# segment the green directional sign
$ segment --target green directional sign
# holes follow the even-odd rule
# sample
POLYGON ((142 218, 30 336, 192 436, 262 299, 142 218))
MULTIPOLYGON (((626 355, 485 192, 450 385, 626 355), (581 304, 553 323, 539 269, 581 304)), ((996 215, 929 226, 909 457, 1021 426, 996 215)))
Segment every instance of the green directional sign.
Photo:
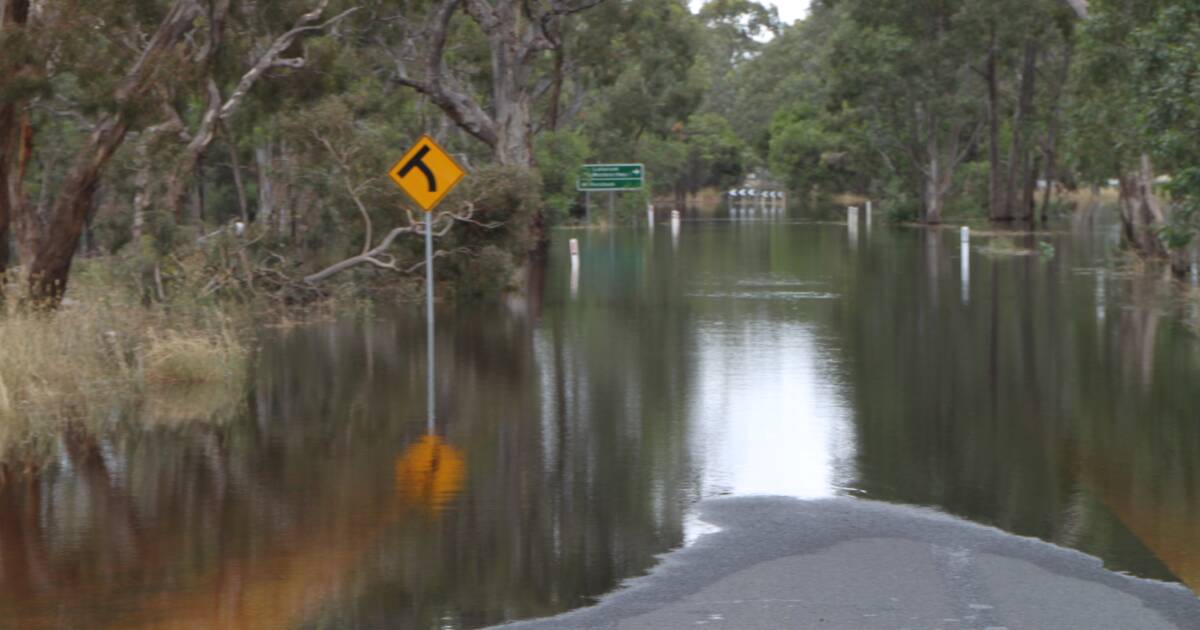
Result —
POLYGON ((582 166, 577 183, 577 190, 588 192, 618 191, 625 190, 639 190, 644 187, 645 171, 643 164, 589 164, 582 166))

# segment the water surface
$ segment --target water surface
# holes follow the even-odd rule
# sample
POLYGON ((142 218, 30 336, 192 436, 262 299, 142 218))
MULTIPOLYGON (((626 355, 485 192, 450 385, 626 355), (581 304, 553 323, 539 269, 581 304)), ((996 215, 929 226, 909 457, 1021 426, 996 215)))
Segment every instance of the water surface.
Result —
POLYGON ((979 237, 964 252, 957 232, 796 222, 759 210, 654 229, 559 232, 545 269, 531 277, 530 297, 489 305, 467 304, 439 310, 433 436, 428 428, 424 328, 419 307, 268 333, 242 412, 214 423, 128 422, 146 428, 64 436, 57 463, 37 477, 0 486, 0 627, 304 627, 474 628, 583 606, 705 530, 692 509, 705 496, 765 494, 812 498, 846 495, 927 506, 1099 556, 1111 569, 1200 587, 1200 344, 1184 323, 1196 314, 1174 302, 1170 288, 1154 280, 1111 272, 1112 231, 1090 225, 1038 239, 1054 244, 1054 256, 988 256, 979 237), (580 238, 582 257, 574 274, 565 243, 580 238))

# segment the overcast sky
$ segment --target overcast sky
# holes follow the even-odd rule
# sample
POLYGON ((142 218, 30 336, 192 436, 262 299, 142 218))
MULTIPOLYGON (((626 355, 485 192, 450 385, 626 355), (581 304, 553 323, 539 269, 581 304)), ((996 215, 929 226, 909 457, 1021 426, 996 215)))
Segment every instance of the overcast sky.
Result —
MULTIPOLYGON (((767 4, 772 4, 778 7, 780 17, 783 22, 790 24, 796 20, 805 17, 811 0, 777 0, 765 2, 767 4)), ((691 0, 691 5, 694 11, 704 4, 704 0, 691 0)))
POLYGON ((805 17, 808 11, 810 0, 779 0, 769 3, 776 5, 778 8, 781 20, 789 25, 796 20, 805 17))

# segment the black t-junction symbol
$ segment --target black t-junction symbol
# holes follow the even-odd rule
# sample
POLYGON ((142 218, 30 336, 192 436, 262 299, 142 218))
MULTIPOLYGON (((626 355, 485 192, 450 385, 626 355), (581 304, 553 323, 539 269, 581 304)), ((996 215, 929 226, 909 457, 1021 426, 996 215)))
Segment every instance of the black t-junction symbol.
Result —
POLYGON ((427 145, 421 148, 398 172, 398 176, 402 179, 406 177, 415 168, 419 170, 426 176, 430 193, 437 192, 437 181, 433 172, 423 160, 426 155, 430 152, 430 147, 427 145))

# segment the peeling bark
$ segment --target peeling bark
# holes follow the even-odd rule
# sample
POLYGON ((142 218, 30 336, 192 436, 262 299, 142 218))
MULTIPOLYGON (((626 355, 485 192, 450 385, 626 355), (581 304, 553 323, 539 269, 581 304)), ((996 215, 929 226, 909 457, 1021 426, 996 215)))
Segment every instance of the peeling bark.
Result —
POLYGON ((1120 177, 1120 203, 1123 240, 1130 245, 1142 256, 1161 259, 1166 257, 1168 252, 1159 236, 1159 232, 1165 224, 1165 216, 1159 200, 1153 191, 1154 175, 1152 161, 1148 155, 1143 154, 1140 159, 1137 170, 1120 177))
POLYGON ((409 34, 405 41, 410 49, 428 51, 422 62, 424 77, 409 76, 406 56, 399 52, 394 53, 397 82, 424 94, 461 128, 489 146, 500 165, 532 166, 532 108, 534 87, 530 78, 531 68, 540 53, 561 49, 561 39, 555 35, 555 26, 566 16, 596 6, 600 0, 585 0, 573 3, 562 0, 552 0, 546 4, 521 3, 514 0, 443 0, 431 11, 421 32, 409 34), (461 7, 479 26, 487 38, 491 57, 492 95, 491 112, 487 111, 470 95, 463 82, 450 71, 444 59, 447 35, 452 17, 461 7))
POLYGON ((302 15, 291 29, 279 36, 242 76, 228 99, 224 99, 213 75, 213 62, 223 39, 223 26, 227 17, 230 0, 218 0, 209 15, 211 33, 203 54, 208 73, 205 85, 206 103, 199 127, 191 134, 183 155, 168 179, 167 205, 176 218, 181 221, 189 182, 193 180, 200 163, 222 124, 228 122, 244 102, 246 97, 261 77, 272 68, 283 67, 296 69, 304 67, 308 61, 303 57, 291 59, 282 56, 301 35, 321 31, 339 22, 357 10, 352 8, 323 23, 317 24, 331 0, 320 0, 315 8, 302 15))
POLYGON ((199 8, 195 0, 176 0, 145 48, 114 91, 112 112, 103 115, 94 127, 83 147, 78 150, 51 207, 51 216, 37 244, 36 254, 29 268, 28 287, 28 300, 35 308, 56 309, 65 293, 73 260, 79 244, 79 240, 101 176, 110 159, 123 142, 128 131, 127 109, 131 102, 145 92, 157 67, 177 49, 177 45, 194 27, 199 8))

